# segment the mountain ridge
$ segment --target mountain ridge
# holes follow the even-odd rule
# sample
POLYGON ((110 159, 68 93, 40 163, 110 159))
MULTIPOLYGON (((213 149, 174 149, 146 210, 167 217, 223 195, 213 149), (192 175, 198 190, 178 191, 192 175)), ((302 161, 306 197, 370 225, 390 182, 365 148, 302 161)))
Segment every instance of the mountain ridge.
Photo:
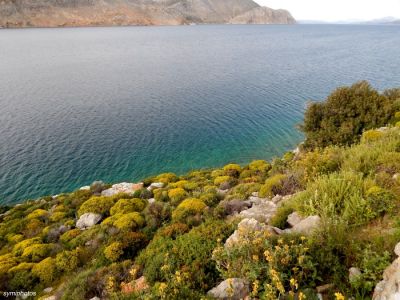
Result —
POLYGON ((90 0, 0 0, 0 27, 38 27, 93 26, 143 25, 178 25, 201 24, 296 24, 295 20, 289 12, 284 10, 275 10, 260 6, 252 0, 140 0, 136 1, 130 0, 102 0, 98 1, 90 0))

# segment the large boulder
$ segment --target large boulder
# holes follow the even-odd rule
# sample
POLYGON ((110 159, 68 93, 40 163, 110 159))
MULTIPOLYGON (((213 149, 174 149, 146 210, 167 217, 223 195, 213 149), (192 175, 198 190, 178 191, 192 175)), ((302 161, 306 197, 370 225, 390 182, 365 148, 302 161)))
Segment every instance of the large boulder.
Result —
MULTIPOLYGON (((373 300, 400 300, 400 257, 398 257, 391 265, 386 268, 383 274, 383 280, 378 283, 375 288, 373 296, 373 300)), ((399 256, 400 244, 399 242, 394 249, 395 253, 399 256)))
POLYGON ((164 187, 164 183, 158 182, 153 182, 155 183, 151 183, 150 186, 147 187, 147 190, 152 191, 155 189, 162 188, 164 187))
POLYGON ((309 216, 298 223, 290 229, 286 229, 286 231, 299 233, 307 235, 311 234, 312 232, 319 228, 321 222, 321 218, 318 216, 309 216))
POLYGON ((260 237, 264 237, 265 232, 271 235, 275 235, 279 233, 276 231, 280 229, 261 223, 253 218, 245 218, 238 224, 238 228, 234 232, 225 242, 225 248, 230 248, 236 245, 239 245, 245 241, 249 241, 255 238, 260 237))
POLYGON ((84 213, 79 219, 76 224, 76 227, 82 230, 92 227, 100 221, 102 217, 100 214, 90 213, 84 213))
POLYGON ((292 227, 296 225, 302 221, 303 219, 304 218, 300 216, 297 212, 294 212, 290 214, 287 219, 287 223, 292 227))
POLYGON ((209 291, 208 294, 210 296, 217 299, 228 300, 239 300, 244 299, 248 296, 249 292, 249 284, 246 279, 234 278, 229 278, 218 285, 209 291))
POLYGON ((120 193, 133 194, 134 192, 143 188, 143 183, 136 183, 138 184, 133 183, 129 183, 123 182, 124 183, 113 184, 111 188, 104 190, 101 193, 102 196, 112 196, 120 193))
POLYGON ((252 218, 258 220, 259 222, 268 223, 271 218, 275 215, 277 209, 277 205, 271 201, 262 201, 258 204, 254 203, 252 207, 246 210, 241 211, 240 213, 240 217, 247 218, 252 218))

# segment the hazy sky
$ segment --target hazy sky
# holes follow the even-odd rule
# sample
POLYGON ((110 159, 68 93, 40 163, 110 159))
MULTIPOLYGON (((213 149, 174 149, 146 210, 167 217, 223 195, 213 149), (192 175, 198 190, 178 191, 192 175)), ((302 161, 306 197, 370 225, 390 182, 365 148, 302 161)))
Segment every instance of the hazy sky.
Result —
POLYGON ((367 20, 391 16, 400 18, 400 0, 254 0, 262 5, 277 9, 278 8, 284 8, 289 10, 297 20, 317 20, 334 21, 354 19, 367 20))

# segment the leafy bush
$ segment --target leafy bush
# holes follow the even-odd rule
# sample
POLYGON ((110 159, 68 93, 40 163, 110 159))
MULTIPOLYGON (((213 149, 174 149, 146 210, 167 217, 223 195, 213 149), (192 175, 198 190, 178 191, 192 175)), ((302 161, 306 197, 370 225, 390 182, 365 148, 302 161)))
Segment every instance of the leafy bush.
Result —
POLYGON ((266 173, 267 172, 271 169, 271 165, 266 161, 262 160, 258 160, 251 162, 248 167, 252 171, 257 171, 262 173, 266 173))
POLYGON ((129 213, 122 215, 115 215, 117 218, 113 223, 114 226, 121 230, 129 231, 132 230, 138 229, 144 226, 145 222, 144 218, 143 217, 140 213, 136 212, 131 212, 133 213, 129 213))
POLYGON ((306 137, 304 147, 323 147, 331 145, 349 145, 358 141, 363 131, 373 128, 378 128, 386 125, 394 114, 393 102, 384 95, 375 90, 366 81, 361 81, 349 87, 342 87, 337 89, 327 98, 325 102, 310 104, 305 112, 304 123, 301 127, 306 137))
POLYGON ((67 272, 70 272, 74 270, 78 267, 79 263, 79 255, 78 250, 74 250, 72 251, 63 251, 57 254, 56 259, 56 265, 59 270, 67 272))
POLYGON ((214 183, 216 186, 220 186, 223 183, 228 182, 232 179, 231 178, 230 176, 225 176, 226 175, 222 176, 219 176, 214 179, 214 183))
POLYGON ((32 269, 32 273, 41 280, 41 282, 47 285, 53 282, 56 278, 57 272, 55 259, 50 257, 47 257, 38 263, 34 265, 32 269))
POLYGON ((228 164, 223 167, 223 169, 226 175, 232 177, 237 177, 239 176, 242 169, 240 165, 236 164, 228 164))
POLYGON ((37 218, 44 219, 49 215, 48 211, 41 209, 36 209, 27 216, 27 219, 32 219, 37 218))
POLYGON ((194 217, 195 217, 199 218, 204 210, 207 206, 204 202, 198 199, 194 198, 188 198, 178 205, 178 207, 173 211, 172 215, 172 219, 177 222, 187 223, 191 223, 192 222, 194 217))
POLYGON ((173 173, 165 173, 158 175, 155 180, 155 182, 160 182, 166 184, 171 183, 169 182, 174 182, 178 180, 178 177, 173 173))
POLYGON ((105 248, 104 253, 105 257, 112 262, 114 262, 118 260, 123 254, 124 253, 123 248, 123 244, 119 242, 114 242, 105 248))
POLYGON ((265 299, 278 299, 283 295, 287 293, 293 297, 296 294, 304 300, 304 289, 314 286, 317 279, 316 268, 309 253, 309 249, 304 237, 299 238, 295 236, 283 236, 279 239, 274 239, 270 237, 268 232, 254 232, 254 237, 245 242, 226 248, 221 245, 213 251, 213 258, 224 278, 242 278, 246 279, 251 283, 252 289, 251 297, 265 299))
POLYGON ((283 186, 283 180, 287 178, 287 176, 283 174, 276 174, 266 180, 264 185, 260 188, 259 195, 261 197, 272 197, 277 194, 279 194, 283 186))
POLYGON ((80 216, 84 214, 85 213, 95 213, 104 215, 108 215, 110 209, 112 208, 116 201, 117 200, 113 197, 94 196, 89 199, 82 204, 78 211, 78 215, 80 216))
POLYGON ((23 250, 22 257, 23 258, 27 260, 35 262, 39 261, 49 255, 53 248, 53 245, 49 244, 34 244, 27 247, 23 250))
POLYGON ((179 187, 177 188, 175 188, 168 191, 168 196, 171 201, 172 204, 174 205, 178 205, 182 200, 186 198, 187 194, 185 190, 183 188, 179 187))
POLYGON ((118 200, 110 210, 110 215, 123 214, 133 212, 140 212, 146 207, 147 203, 145 200, 138 198, 135 198, 131 199, 122 199, 118 200))

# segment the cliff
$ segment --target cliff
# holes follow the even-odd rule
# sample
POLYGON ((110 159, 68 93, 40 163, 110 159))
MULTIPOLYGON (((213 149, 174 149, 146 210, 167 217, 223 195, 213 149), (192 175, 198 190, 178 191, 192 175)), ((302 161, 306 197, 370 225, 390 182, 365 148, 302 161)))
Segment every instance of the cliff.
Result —
POLYGON ((82 26, 153 25, 166 25, 205 24, 212 23, 216 24, 235 23, 242 24, 246 23, 259 24, 292 24, 296 22, 289 12, 282 10, 274 10, 261 7, 252 0, 135 0, 70 0, 0 0, 0 27, 47 27, 82 26))

